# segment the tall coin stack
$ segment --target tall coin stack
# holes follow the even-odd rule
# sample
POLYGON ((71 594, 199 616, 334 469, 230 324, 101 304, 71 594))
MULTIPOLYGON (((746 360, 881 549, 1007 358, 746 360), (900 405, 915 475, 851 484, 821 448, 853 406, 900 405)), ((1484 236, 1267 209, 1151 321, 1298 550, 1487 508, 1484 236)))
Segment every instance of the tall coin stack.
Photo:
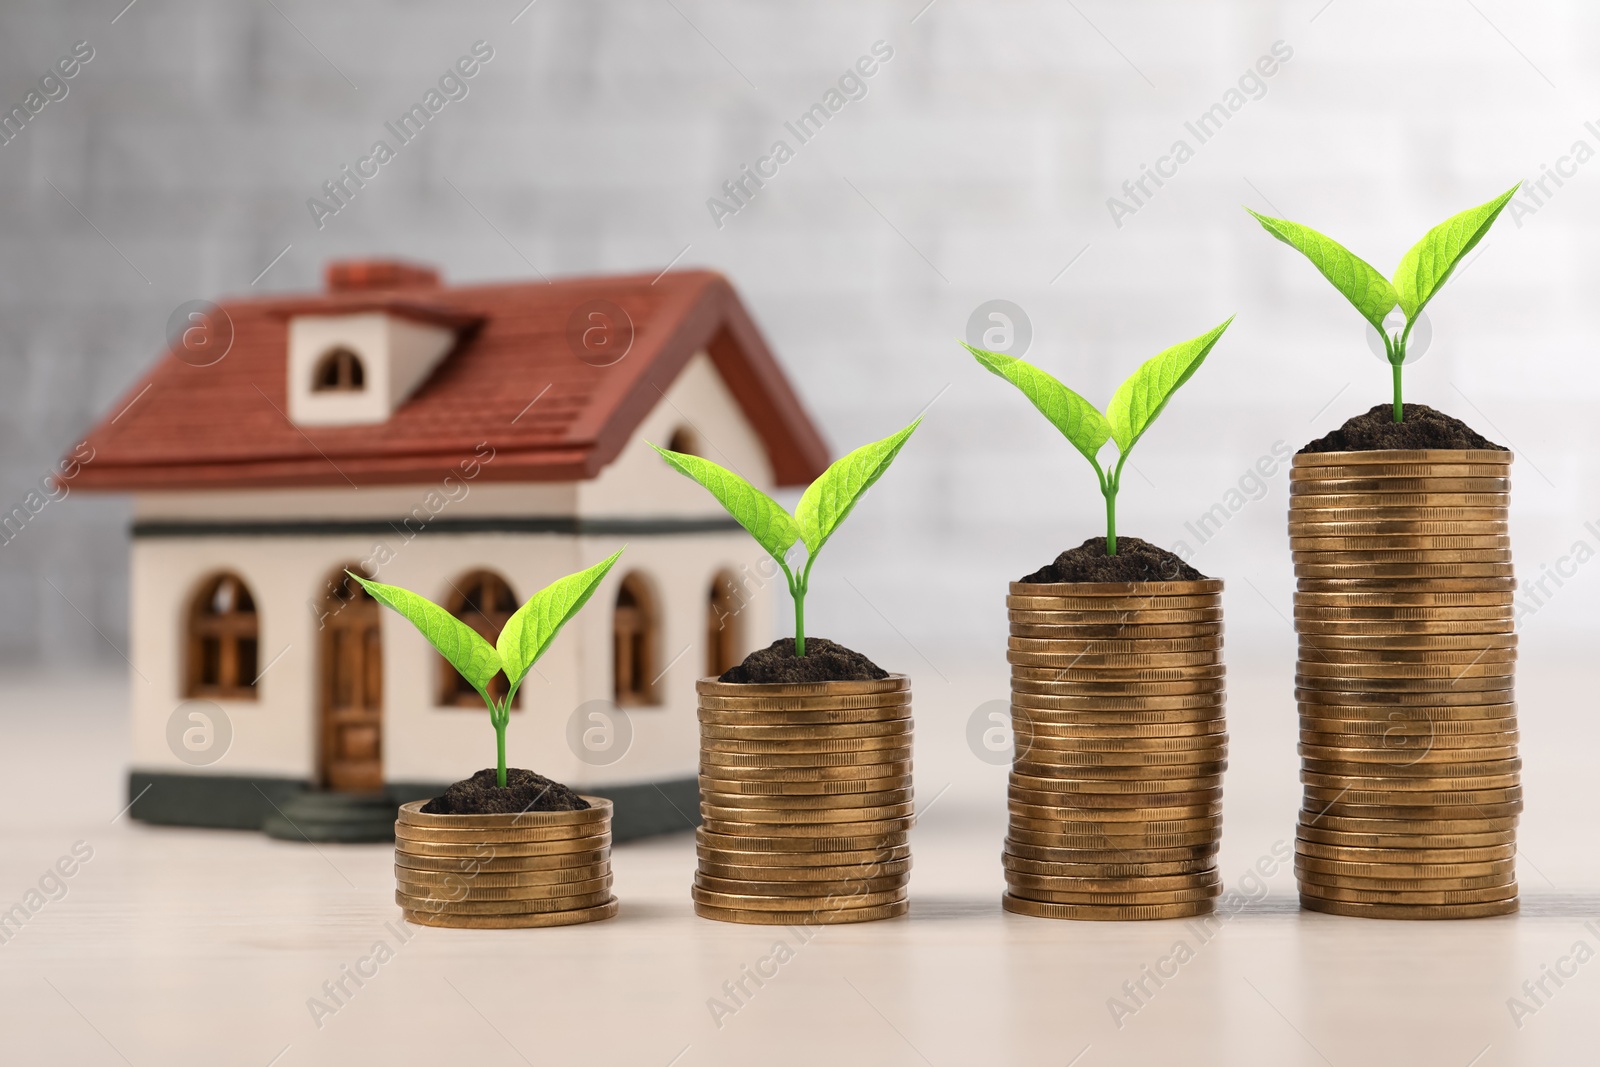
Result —
POLYGON ((698 867, 692 894, 697 915, 737 923, 810 925, 869 921, 905 914, 910 863, 908 832, 913 820, 911 693, 907 677, 893 674, 884 680, 778 684, 741 684, 702 679, 697 683, 701 744, 700 780, 702 825, 697 831, 698 867))
POLYGON ((1009 789, 1010 826, 1003 857, 1008 890, 1002 904, 1010 912, 1053 918, 1120 920, 1175 918, 1209 913, 1220 885, 1214 858, 1220 841, 1222 781, 1226 752, 1221 580, 1129 583, 1011 584, 1008 598, 1015 754, 1009 789))
POLYGON ((577 924, 616 916, 619 904, 613 895, 610 857, 612 801, 585 796, 590 808, 579 810, 470 815, 422 813, 423 800, 401 805, 396 826, 396 899, 407 921, 423 925, 462 928, 544 927, 577 924))
POLYGON ((1298 833, 1296 867, 1303 907, 1329 913, 1383 918, 1446 919, 1516 912, 1515 827, 1522 805, 1513 684, 1516 639, 1513 629, 1513 575, 1507 523, 1511 452, 1495 450, 1385 451, 1298 454, 1293 459, 1289 526, 1296 573, 1295 618, 1299 639, 1297 684, 1304 801, 1298 833))

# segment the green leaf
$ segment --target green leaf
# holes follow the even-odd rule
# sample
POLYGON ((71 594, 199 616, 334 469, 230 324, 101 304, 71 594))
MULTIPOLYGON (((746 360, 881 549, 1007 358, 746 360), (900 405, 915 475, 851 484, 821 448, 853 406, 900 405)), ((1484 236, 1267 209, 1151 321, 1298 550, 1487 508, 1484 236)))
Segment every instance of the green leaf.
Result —
POLYGON ((1096 455, 1111 435, 1110 426, 1095 406, 1046 372, 1018 358, 974 347, 963 342, 964 346, 989 370, 1013 383, 1056 428, 1093 464, 1097 464, 1096 455))
POLYGON ((1120 451, 1125 455, 1160 414, 1174 393, 1195 373, 1232 321, 1231 317, 1223 323, 1204 334, 1169 348, 1144 363, 1119 386, 1108 406, 1106 416, 1120 451))
POLYGON ((1393 285, 1377 270, 1334 240, 1307 227, 1290 221, 1265 216, 1245 208, 1269 233, 1303 253, 1380 334, 1385 334, 1383 320, 1400 300, 1393 285))
POLYGON ((1402 307, 1409 321, 1431 300, 1467 253, 1479 243, 1519 187, 1521 182, 1487 203, 1458 213, 1432 229, 1405 254, 1396 270, 1394 284, 1402 307))
POLYGON ((517 685, 537 661, 565 624, 584 606, 624 551, 620 549, 605 560, 584 570, 559 579, 535 594, 507 620, 498 638, 497 651, 511 685, 517 685))
POLYGON ((711 493, 736 521, 748 531, 763 548, 780 561, 800 537, 800 528, 786 510, 778 503, 737 474, 702 458, 652 446, 670 466, 699 483, 711 493))
POLYGON ((809 555, 814 557, 852 510, 862 495, 882 476, 921 421, 920 416, 916 421, 885 439, 860 447, 835 462, 804 491, 796 509, 796 518, 809 555))
POLYGON ((423 597, 399 587, 368 580, 346 571, 376 599, 392 608, 409 620, 432 646, 439 651, 468 682, 481 691, 503 666, 494 647, 473 629, 446 610, 423 597))

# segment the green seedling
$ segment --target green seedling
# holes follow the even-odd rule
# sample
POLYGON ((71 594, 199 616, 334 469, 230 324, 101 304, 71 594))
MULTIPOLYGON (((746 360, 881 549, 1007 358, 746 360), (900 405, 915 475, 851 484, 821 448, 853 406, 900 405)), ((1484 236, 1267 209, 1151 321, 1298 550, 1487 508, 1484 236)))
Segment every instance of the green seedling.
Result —
POLYGON ((1144 363, 1117 388, 1104 415, 1092 404, 1046 372, 1018 358, 963 344, 983 366, 1014 384, 1093 466, 1105 501, 1107 555, 1116 556, 1116 502, 1124 466, 1133 447, 1161 413, 1175 392, 1195 373, 1231 322, 1233 317, 1199 337, 1172 346, 1144 363), (1114 467, 1109 472, 1101 466, 1097 456, 1108 440, 1114 439, 1119 453, 1114 467))
POLYGON ((805 656, 804 604, 812 568, 819 552, 869 488, 883 475, 920 422, 921 418, 883 440, 860 447, 833 463, 804 492, 793 514, 736 473, 707 460, 651 445, 671 467, 705 487, 783 570, 794 605, 796 657, 805 656), (786 559, 796 542, 804 542, 807 560, 798 575, 786 559))
POLYGON ((1249 211, 1269 233, 1303 253, 1382 337, 1392 370, 1393 422, 1403 422, 1402 373, 1409 337, 1419 315, 1465 257, 1478 244, 1519 187, 1520 183, 1485 204, 1463 211, 1431 229, 1403 257, 1390 282, 1373 267, 1335 241, 1303 225, 1249 211), (1403 328, 1389 332, 1384 320, 1398 304, 1406 320, 1403 328))
POLYGON ((494 645, 442 607, 403 588, 371 581, 346 571, 376 599, 406 617, 441 655, 473 686, 488 707, 497 742, 497 786, 506 787, 507 771, 505 736, 512 702, 522 681, 567 622, 579 612, 623 552, 619 550, 597 565, 559 579, 535 594, 506 621, 494 645), (496 674, 503 671, 508 683, 506 695, 499 702, 490 696, 487 687, 496 674))

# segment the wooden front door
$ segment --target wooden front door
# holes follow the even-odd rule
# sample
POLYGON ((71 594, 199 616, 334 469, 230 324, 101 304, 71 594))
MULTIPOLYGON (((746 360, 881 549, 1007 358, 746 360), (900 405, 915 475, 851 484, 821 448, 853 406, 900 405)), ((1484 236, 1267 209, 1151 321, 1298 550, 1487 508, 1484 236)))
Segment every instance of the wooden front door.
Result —
POLYGON ((321 783, 331 791, 372 792, 382 790, 382 660, 378 603, 353 581, 345 581, 329 596, 328 613, 323 620, 321 659, 322 702, 321 759, 321 783))

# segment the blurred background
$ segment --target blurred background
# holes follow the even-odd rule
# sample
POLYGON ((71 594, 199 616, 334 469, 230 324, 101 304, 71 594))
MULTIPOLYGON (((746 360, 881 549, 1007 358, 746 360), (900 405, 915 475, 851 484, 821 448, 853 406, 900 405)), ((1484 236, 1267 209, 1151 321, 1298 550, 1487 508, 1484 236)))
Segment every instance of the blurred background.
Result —
MULTIPOLYGON (((0 8, 0 109, 20 106, 61 57, 93 50, 73 78, 0 148, 0 507, 9 512, 161 352, 167 317, 184 301, 318 288, 328 259, 395 255, 438 266, 449 283, 700 266, 724 271, 739 289, 837 452, 888 433, 931 404, 921 433, 827 552, 809 603, 814 628, 912 674, 959 659, 999 662, 1005 584, 1102 529, 1102 506, 1088 467, 1014 389, 979 369, 957 344, 987 301, 1011 301, 1027 318, 1027 355, 1100 404, 1140 361, 1237 313, 1225 340, 1134 453, 1122 495, 1120 531, 1184 551, 1203 572, 1227 578, 1230 658, 1292 659, 1286 475, 1250 472, 1387 398, 1388 376, 1357 315, 1302 258, 1261 231, 1240 205, 1321 228, 1387 272, 1431 225, 1524 179, 1544 186, 1519 198, 1430 310, 1433 341, 1407 375, 1407 399, 1437 406, 1516 450, 1514 534, 1523 586, 1584 545, 1522 619, 1525 645, 1574 649, 1597 635, 1600 468, 1595 459, 1594 240, 1600 215, 1600 85, 1586 47, 1600 29, 1600 8, 1569 2, 1313 0, 734 3, 726 0, 499 0, 489 3, 124 0, 39 1, 0 8), (306 205, 480 40, 493 56, 452 102, 337 214, 317 220, 306 205), (735 213, 707 204, 760 157, 876 47, 875 74, 843 85, 844 107, 735 213)), ((126 644, 126 500, 76 492, 49 505, 0 548, 0 656, 17 662, 119 661, 126 644)))

